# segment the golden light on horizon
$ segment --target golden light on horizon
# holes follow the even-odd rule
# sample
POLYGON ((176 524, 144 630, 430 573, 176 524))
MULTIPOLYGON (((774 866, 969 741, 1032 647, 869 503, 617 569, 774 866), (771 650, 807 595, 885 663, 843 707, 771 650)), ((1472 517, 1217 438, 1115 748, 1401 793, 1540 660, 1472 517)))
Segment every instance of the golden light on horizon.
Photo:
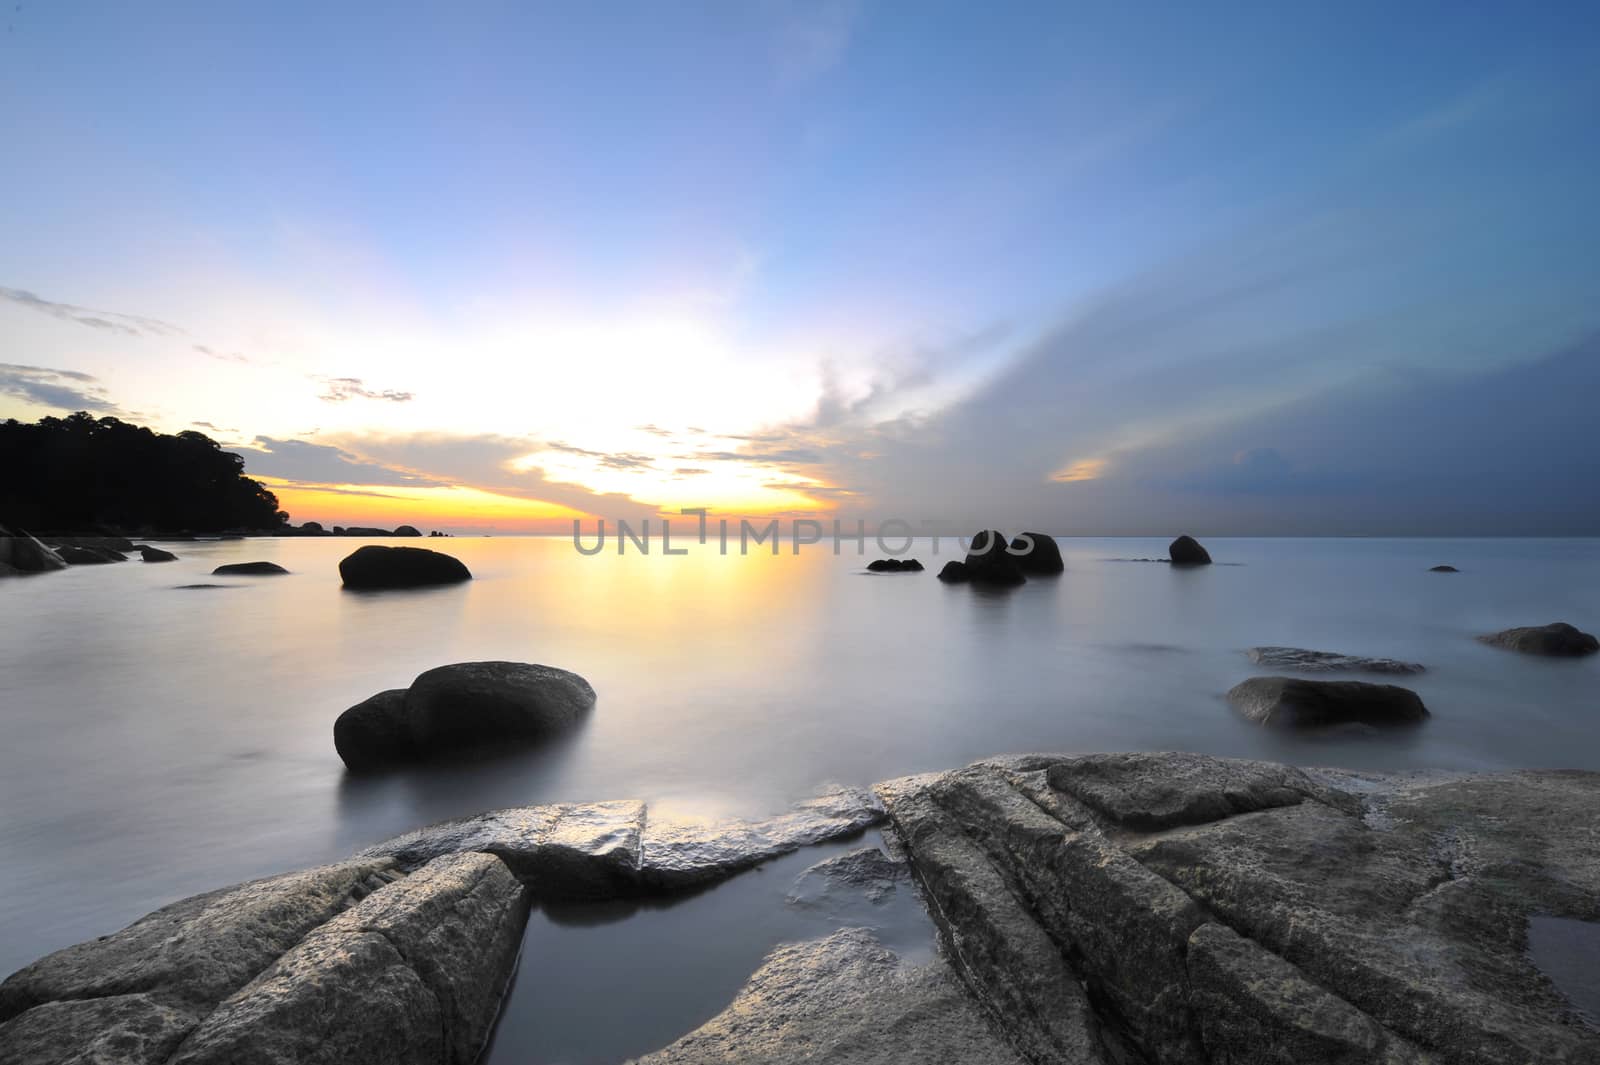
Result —
POLYGON ((553 531, 570 528, 570 521, 587 517, 584 512, 556 503, 497 494, 465 486, 411 487, 328 484, 311 485, 270 477, 257 478, 278 497, 280 508, 288 512, 296 525, 312 519, 326 525, 368 525, 391 527, 401 524, 488 526, 520 531, 553 531))

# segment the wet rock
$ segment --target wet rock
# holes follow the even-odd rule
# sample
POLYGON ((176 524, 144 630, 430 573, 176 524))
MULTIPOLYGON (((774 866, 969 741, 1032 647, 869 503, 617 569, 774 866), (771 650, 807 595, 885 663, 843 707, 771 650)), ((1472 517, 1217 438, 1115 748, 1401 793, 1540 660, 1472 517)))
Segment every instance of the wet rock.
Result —
POLYGON ((971 548, 965 558, 966 577, 969 581, 1000 586, 1012 586, 1025 583, 1026 579, 1016 557, 1008 551, 1009 543, 1002 534, 994 529, 978 532, 971 540, 971 548))
POLYGON ((1460 572, 1456 567, 1449 565, 1438 565, 1430 568, 1430 572, 1443 573, 1456 573, 1460 572))
POLYGON ((1173 565, 1201 565, 1210 564, 1212 560, 1207 550, 1191 536, 1185 534, 1180 536, 1169 545, 1169 560, 1173 565))
POLYGON ((872 572, 921 572, 924 568, 920 561, 914 559, 878 559, 869 563, 866 568, 872 572))
POLYGON ((953 560, 946 563, 937 576, 938 580, 948 583, 966 583, 969 579, 969 572, 964 562, 953 560))
POLYGON ((46 572, 65 568, 68 564, 56 551, 24 532, 12 533, 0 525, 0 574, 46 572))
POLYGON ((1480 641, 1490 645, 1533 655, 1556 657, 1580 657, 1600 651, 1600 641, 1593 635, 1582 631, 1567 623, 1555 622, 1544 626, 1514 628, 1479 637, 1480 641))
POLYGON ((576 726, 593 707, 596 695, 586 680, 570 672, 543 665, 507 662, 468 662, 437 667, 418 676, 409 689, 384 691, 346 710, 334 723, 335 748, 351 770, 366 771, 457 750, 507 742, 534 743, 576 726))
POLYGON ((417 757, 405 708, 406 689, 391 689, 374 695, 343 712, 334 723, 334 742, 336 751, 351 771, 366 771, 384 768, 413 760, 417 757))
POLYGON ((213 571, 213 575, 227 575, 246 576, 287 574, 290 572, 278 564, 266 561, 255 561, 253 562, 228 564, 216 567, 213 571))
POLYGON ((864 847, 817 863, 800 874, 788 898, 791 903, 807 906, 823 906, 842 895, 859 895, 874 903, 885 902, 901 886, 909 880, 909 868, 905 863, 894 861, 878 847, 864 847))
POLYGON ((1428 717, 1428 712, 1417 693, 1399 686, 1352 681, 1325 681, 1276 676, 1250 678, 1228 691, 1228 701, 1244 716, 1261 725, 1292 729, 1321 727, 1348 724, 1379 726, 1416 724, 1428 717))
POLYGON ((471 573, 460 561, 449 555, 421 548, 365 545, 340 562, 339 569, 345 587, 361 589, 388 589, 454 583, 471 579, 471 573))
POLYGON ((805 846, 853 835, 884 820, 884 807, 872 793, 862 789, 848 788, 796 804, 789 812, 759 822, 734 819, 709 822, 685 818, 649 816, 642 841, 641 882, 652 890, 676 890, 709 882, 805 846))
POLYGON ((639 1059, 639 1065, 732 1065, 819 1062, 887 1063, 958 1062, 967 1065, 1024 1065, 1022 1060, 989 1023, 940 958, 923 965, 911 965, 879 944, 868 930, 850 927, 817 941, 781 946, 771 953, 727 1010, 668 1047, 639 1059))
POLYGON ((185 1041, 170 1065, 290 1065, 305 1062, 437 1065, 472 1065, 487 1039, 518 953, 527 911, 525 891, 500 860, 484 853, 445 856, 382 888, 319 927, 208 1016, 185 1041))
POLYGON ((1298 670, 1308 672, 1362 672, 1392 674, 1416 674, 1425 672, 1424 665, 1379 657, 1357 656, 1288 647, 1265 646, 1250 648, 1246 653, 1252 663, 1269 668, 1298 670))
POLYGON ((1011 546, 1018 568, 1028 575, 1052 575, 1064 572, 1064 565, 1057 540, 1043 533, 1025 532, 1011 541, 1011 546))
POLYGON ((1058 1011, 1082 981, 1090 1007, 1080 1019, 1090 1050, 1081 1056, 1028 1052, 1031 1060, 1302 1063, 1316 1061, 1474 1065, 1600 1060, 1600 1032, 1577 1021, 1574 1004, 1538 971, 1527 949, 1530 917, 1549 914, 1593 920, 1600 916, 1600 842, 1590 830, 1600 773, 1546 772, 1483 776, 1342 774, 1190 755, 1145 755, 1015 758, 880 786, 895 828, 975 992, 1026 1048, 1050 1046, 1036 1010, 1058 1011), (1029 941, 1050 942, 1066 972, 1023 968, 1029 941))
POLYGON ((143 561, 147 563, 173 561, 177 560, 178 556, 165 550, 146 545, 142 545, 137 548, 141 554, 143 561))
POLYGON ((64 561, 71 565, 88 565, 103 564, 127 561, 121 552, 107 548, 73 545, 63 545, 54 549, 57 555, 64 561))

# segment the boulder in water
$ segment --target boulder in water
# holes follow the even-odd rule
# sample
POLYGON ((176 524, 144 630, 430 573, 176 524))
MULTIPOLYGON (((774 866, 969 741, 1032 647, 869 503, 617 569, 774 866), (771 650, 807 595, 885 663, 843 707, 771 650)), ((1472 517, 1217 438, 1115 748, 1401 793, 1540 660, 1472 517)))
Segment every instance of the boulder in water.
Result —
POLYGON ((1430 572, 1441 573, 1456 573, 1460 572, 1456 567, 1446 564, 1431 567, 1430 572))
POLYGON ((0 525, 0 573, 33 573, 64 569, 68 564, 57 552, 20 529, 15 535, 0 525))
POLYGON ((967 579, 974 582, 1002 586, 1012 586, 1026 583, 1026 578, 1015 557, 1008 550, 1008 542, 1001 532, 994 530, 985 530, 974 536, 965 559, 967 579))
POLYGON ((1191 536, 1186 534, 1180 536, 1169 545, 1169 558, 1171 563, 1177 565, 1200 565, 1211 564, 1212 560, 1207 550, 1191 536))
POLYGON ((1017 565, 1024 573, 1032 575, 1052 575, 1064 572, 1064 564, 1057 541, 1051 536, 1035 532, 1025 532, 1011 541, 1012 552, 1023 552, 1012 556, 1017 565))
POLYGON ((920 572, 924 568, 920 562, 915 559, 891 559, 875 559, 867 565, 867 569, 872 572, 920 572))
POLYGON ((1243 715, 1258 724, 1287 729, 1312 728, 1348 724, 1383 726, 1416 724, 1428 717, 1428 712, 1417 693, 1401 686, 1353 681, 1328 681, 1276 676, 1250 678, 1228 691, 1228 701, 1243 715))
POLYGON ((345 587, 360 589, 381 589, 414 587, 453 583, 470 580, 472 575, 466 566, 452 556, 422 548, 367 545, 360 548, 340 562, 339 569, 345 587))
POLYGON ((946 563, 937 576, 938 580, 948 583, 966 583, 970 578, 969 571, 965 563, 961 561, 953 560, 946 563))
POLYGON ((213 575, 232 575, 245 576, 268 575, 282 575, 290 572, 276 563, 265 561, 254 561, 243 563, 226 564, 213 569, 213 575))
POLYGON ((63 545, 55 548, 56 553, 65 561, 72 565, 91 565, 127 561, 121 552, 106 548, 75 545, 63 545))
POLYGON ((1547 625, 1515 628, 1479 637, 1480 642, 1527 654, 1551 657, 1579 657, 1600 652, 1600 639, 1565 622, 1555 622, 1547 625))
POLYGON ((165 550, 145 545, 141 545, 136 548, 140 551, 143 561, 147 563, 173 561, 177 560, 178 556, 165 550))

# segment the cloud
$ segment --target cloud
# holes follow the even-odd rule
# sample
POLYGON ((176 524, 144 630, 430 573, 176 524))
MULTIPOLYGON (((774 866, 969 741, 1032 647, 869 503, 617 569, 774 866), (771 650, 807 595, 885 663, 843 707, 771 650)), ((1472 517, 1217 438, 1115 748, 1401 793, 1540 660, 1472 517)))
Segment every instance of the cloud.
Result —
POLYGON ((859 5, 851 0, 818 0, 794 5, 781 14, 777 38, 776 70, 780 84, 796 85, 811 81, 825 74, 842 62, 851 42, 859 12, 859 5))
POLYGON ((673 470, 674 477, 688 477, 708 474, 711 472, 707 469, 698 467, 678 467, 673 470))
POLYGON ((47 300, 29 291, 14 288, 0 287, 0 300, 5 300, 60 320, 72 322, 96 329, 131 336, 172 336, 183 335, 184 331, 176 326, 155 319, 92 309, 71 304, 47 300))
POLYGON ((644 424, 635 427, 637 431, 648 433, 663 438, 670 438, 675 435, 673 432, 653 424, 644 424))
POLYGON ((226 353, 217 351, 204 345, 192 344, 193 350, 210 358, 220 361, 242 364, 248 364, 255 361, 246 356, 238 353, 226 353))
POLYGON ((352 399, 368 399, 395 402, 409 402, 414 398, 414 394, 406 391, 368 389, 361 378, 313 375, 313 379, 319 381, 325 386, 325 390, 318 398, 327 402, 342 402, 352 399))
POLYGON ((366 460, 340 447, 304 441, 257 436, 241 451, 249 474, 273 477, 308 485, 425 486, 449 483, 429 476, 396 468, 390 465, 366 460))
POLYGON ((12 364, 0 364, 0 395, 10 396, 38 406, 69 411, 85 411, 107 415, 120 415, 124 413, 107 396, 93 375, 81 372, 12 364))

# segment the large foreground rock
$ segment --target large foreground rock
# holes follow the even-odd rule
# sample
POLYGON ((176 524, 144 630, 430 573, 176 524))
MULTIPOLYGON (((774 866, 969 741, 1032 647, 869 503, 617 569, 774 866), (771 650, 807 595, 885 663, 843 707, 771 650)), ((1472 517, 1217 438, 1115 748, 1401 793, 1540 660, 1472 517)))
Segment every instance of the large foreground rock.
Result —
POLYGON ((1016 556, 1009 553, 1009 543, 1000 531, 991 529, 979 532, 970 539, 971 547, 964 560, 966 579, 973 582, 1001 586, 1010 586, 1025 583, 1026 578, 1016 556))
POLYGON ((1408 725, 1419 723, 1430 716, 1420 697, 1409 689, 1395 685, 1350 681, 1327 681, 1277 676, 1250 678, 1228 691, 1228 701, 1244 716, 1261 725, 1288 729, 1315 728, 1351 724, 1375 726, 1408 725))
POLYGON ((357 589, 388 589, 446 584, 470 580, 472 575, 465 565, 452 556, 422 548, 365 545, 340 562, 339 567, 343 585, 357 589))
POLYGON ((1065 570, 1058 542, 1051 536, 1035 532, 1024 532, 1012 541, 1010 546, 1017 565, 1026 575, 1055 575, 1065 570))
POLYGON ((1600 641, 1593 635, 1582 631, 1567 623, 1556 622, 1543 626, 1513 628, 1479 638, 1483 643, 1528 654, 1555 657, 1580 657, 1600 651, 1600 641))
POLYGON ((56 551, 24 532, 14 534, 0 525, 0 574, 46 572, 65 568, 68 564, 56 551))
POLYGON ((1270 668, 1298 670, 1308 672, 1363 672, 1389 674, 1418 674, 1426 671, 1422 664, 1380 657, 1358 656, 1288 647, 1262 646, 1249 649, 1246 653, 1252 663, 1270 668))
POLYGON ((426 671, 414 680, 409 689, 384 691, 345 711, 334 723, 335 748, 350 769, 366 770, 456 750, 506 742, 533 743, 573 728, 593 708, 596 698, 593 688, 580 675, 538 664, 490 661, 451 664, 426 671))
POLYGON ((728 1009, 663 1050, 638 1059, 639 1065, 783 1065, 806 1062, 895 1063, 970 1065, 1025 1065, 1023 1061, 990 1024, 942 959, 912 966, 878 943, 867 928, 845 928, 821 940, 781 946, 770 954, 728 1009))
POLYGON ((1169 545, 1169 561, 1175 565, 1202 565, 1211 564, 1212 560, 1207 550, 1191 536, 1186 534, 1180 536, 1169 545))
POLYGON ((499 860, 485 853, 445 856, 408 874, 392 860, 354 861, 246 884, 174 903, 119 932, 45 957, 0 983, 0 1060, 10 1065, 42 1065, 47 1062, 209 1065, 414 1062, 470 1065, 485 1043, 517 955, 527 912, 526 891, 499 860))
POLYGON ((1032 1061, 1184 1065, 1337 1063, 1479 1065, 1600 1061, 1600 1032, 1583 1022, 1572 999, 1529 951, 1529 921, 1537 915, 1600 921, 1600 838, 1592 830, 1600 775, 1568 771, 1494 776, 1379 776, 1304 772, 1289 767, 1179 753, 1009 759, 881 785, 896 833, 908 852, 956 963, 978 999, 1032 1061))

